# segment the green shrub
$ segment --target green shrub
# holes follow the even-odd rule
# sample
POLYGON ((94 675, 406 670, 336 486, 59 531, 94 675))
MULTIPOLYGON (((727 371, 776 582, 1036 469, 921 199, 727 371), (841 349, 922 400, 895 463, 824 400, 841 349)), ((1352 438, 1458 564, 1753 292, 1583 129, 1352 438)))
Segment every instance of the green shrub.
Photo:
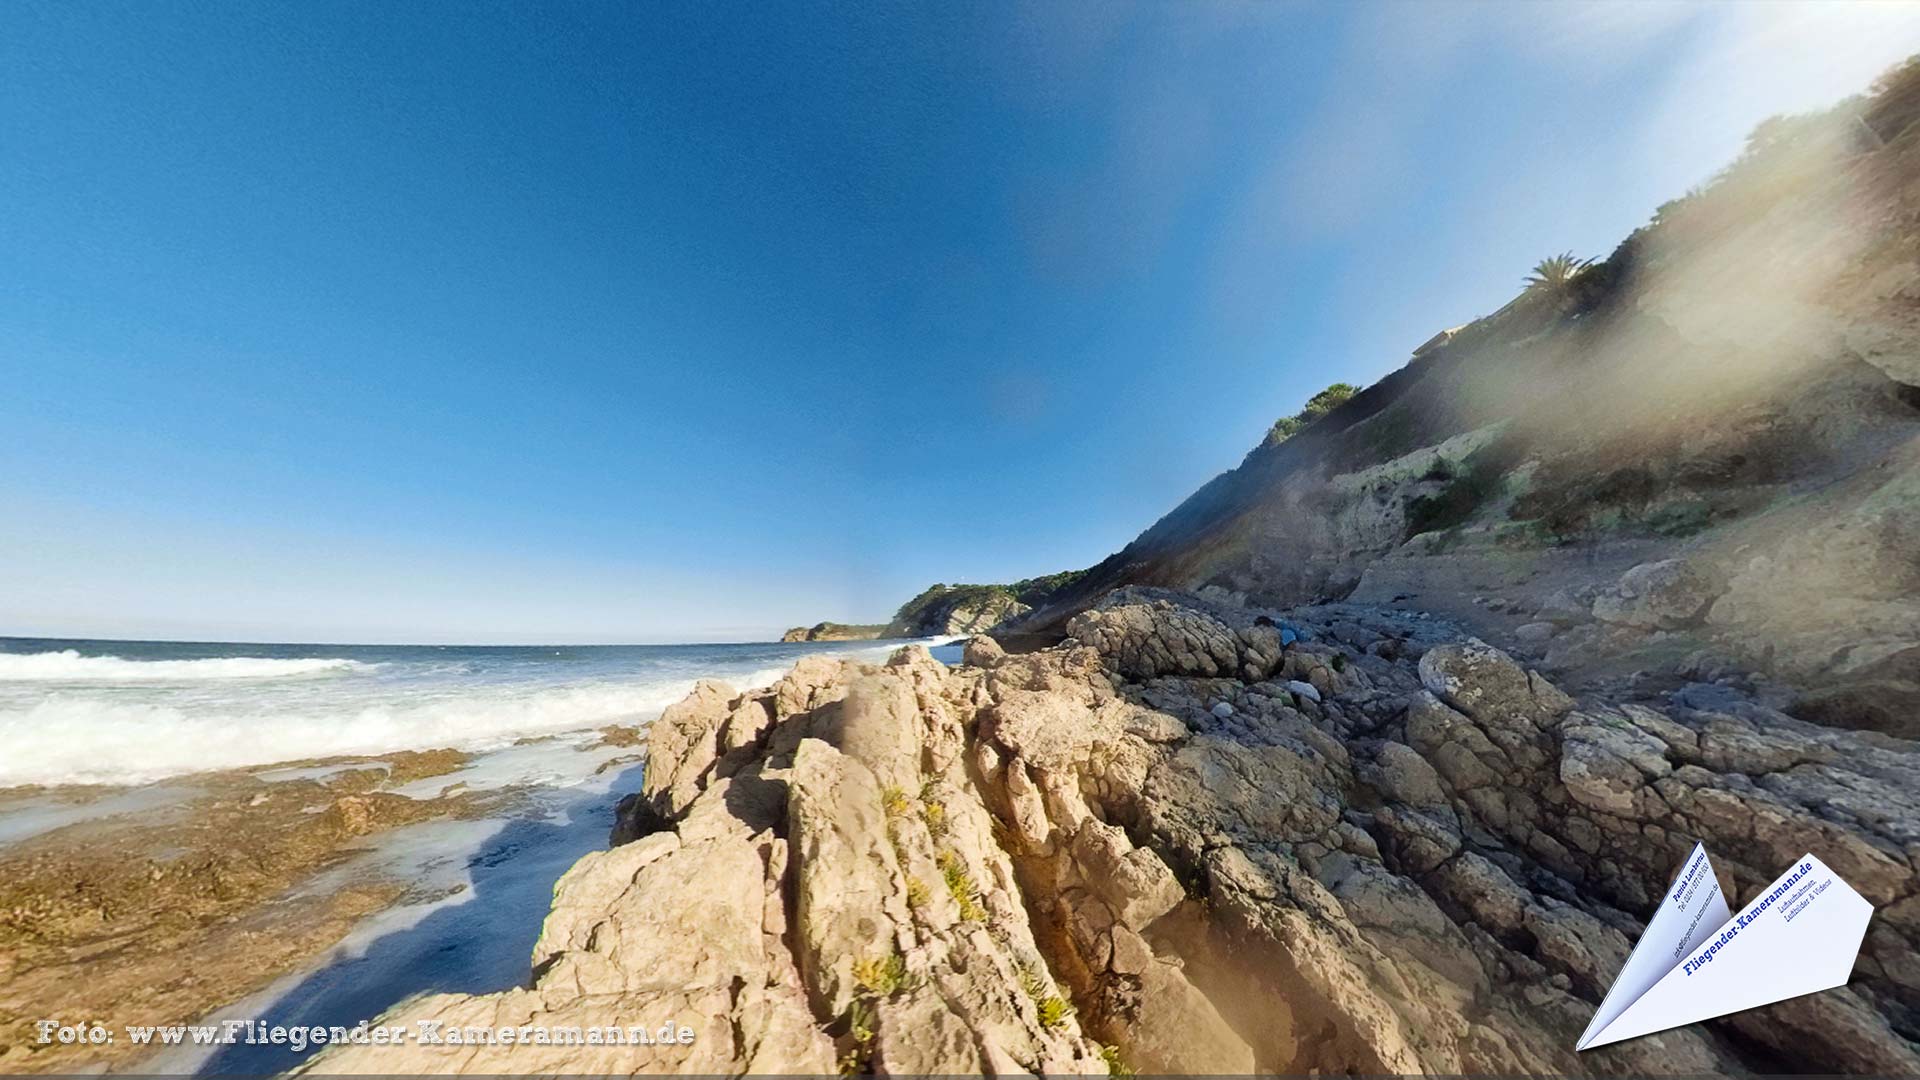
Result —
POLYGON ((847 1030, 847 1037, 851 1044, 837 1060, 838 1071, 844 1076, 860 1075, 868 1071, 875 1031, 876 1018, 870 996, 856 996, 850 1004, 844 1017, 847 1030))
POLYGON ((1284 441, 1344 403, 1359 392, 1359 388, 1342 382, 1333 384, 1312 396, 1298 413, 1281 418, 1274 423, 1266 439, 1266 445, 1272 446, 1284 441))
POLYGON ((944 804, 938 801, 924 801, 921 808, 921 816, 930 834, 936 839, 943 838, 948 832, 950 824, 944 804))
POLYGON ((1414 497, 1407 505, 1405 537, 1410 538, 1421 533, 1453 528, 1466 522, 1489 500, 1498 496, 1503 488, 1506 475, 1518 462, 1520 455, 1517 445, 1507 440, 1499 440, 1475 451, 1466 457, 1450 482, 1439 493, 1414 497))

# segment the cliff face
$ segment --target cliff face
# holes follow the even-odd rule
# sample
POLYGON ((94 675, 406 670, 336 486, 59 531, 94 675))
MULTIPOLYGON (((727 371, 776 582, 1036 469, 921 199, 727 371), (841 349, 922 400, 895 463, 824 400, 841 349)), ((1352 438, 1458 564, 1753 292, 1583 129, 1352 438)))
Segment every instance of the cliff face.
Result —
POLYGON ((1030 607, 1018 599, 1009 587, 996 585, 935 585, 902 606, 883 636, 893 638, 949 637, 981 633, 1026 613, 1030 607))
POLYGON ((1910 733, 1920 706, 1920 128, 1890 106, 1903 100, 1897 87, 1755 142, 1755 149, 1706 190, 1675 203, 1563 291, 1539 290, 1458 332, 1286 441, 1257 449, 1018 627, 1054 633, 1117 585, 1159 585, 1271 606, 1341 598, 1443 612, 1504 643, 1552 644, 1549 669, 1573 679, 1637 671, 1672 672, 1691 657, 1766 671, 1806 693, 1795 712, 1830 723, 1910 733), (1646 604, 1640 589, 1678 578, 1677 594, 1646 604))
POLYGON ((1914 855, 1920 848, 1920 745, 1804 724, 1767 705, 1765 685, 1729 678, 1639 700, 1574 695, 1442 620, 1349 603, 1259 616, 1173 594, 1126 591, 1072 621, 1069 644, 1012 658, 981 637, 951 671, 909 646, 882 667, 811 658, 770 689, 743 694, 706 682, 652 726, 645 789, 622 804, 615 848, 582 860, 559 882, 526 988, 488 996, 438 995, 397 1006, 384 1022, 430 1017, 473 1027, 675 1022, 693 1029, 691 1046, 335 1047, 310 1063, 313 1072, 829 1072, 1104 1072, 1121 1063, 1144 1072, 1698 1073, 1793 1069, 1909 1073, 1919 1070, 1920 960, 1914 855), (1693 840, 1706 842, 1729 893, 1742 899, 1807 850, 1815 850, 1878 908, 1851 986, 1576 1055, 1571 1047, 1693 840))

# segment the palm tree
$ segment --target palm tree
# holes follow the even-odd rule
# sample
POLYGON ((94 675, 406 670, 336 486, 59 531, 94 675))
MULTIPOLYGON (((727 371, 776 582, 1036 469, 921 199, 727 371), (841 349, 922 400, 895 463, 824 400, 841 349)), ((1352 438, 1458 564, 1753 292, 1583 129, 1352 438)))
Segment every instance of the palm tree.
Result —
POLYGON ((1527 291, 1543 290, 1564 295, 1569 289, 1574 279, 1592 263, 1592 259, 1578 259, 1570 251, 1541 260, 1524 282, 1527 291))

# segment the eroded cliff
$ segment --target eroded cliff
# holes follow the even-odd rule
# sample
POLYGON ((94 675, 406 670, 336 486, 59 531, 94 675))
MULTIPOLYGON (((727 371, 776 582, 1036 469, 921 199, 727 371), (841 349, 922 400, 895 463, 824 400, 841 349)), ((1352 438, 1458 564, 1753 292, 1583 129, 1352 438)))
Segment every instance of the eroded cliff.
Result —
POLYGON ((1027 631, 1054 632, 1117 586, 1150 584, 1273 606, 1341 599, 1443 613, 1504 646, 1552 643, 1544 662, 1558 677, 1678 673, 1699 655, 1788 681, 1805 697, 1792 711, 1824 723, 1910 734, 1920 706, 1920 123, 1920 64, 1910 64, 1876 91, 1822 114, 1763 125, 1746 154, 1713 183, 1666 206, 1609 257, 1556 288, 1533 288, 1497 313, 1440 336, 1405 365, 1285 440, 1263 445, 1020 624, 1027 631), (1671 594, 1657 613, 1638 597, 1648 584, 1671 594))

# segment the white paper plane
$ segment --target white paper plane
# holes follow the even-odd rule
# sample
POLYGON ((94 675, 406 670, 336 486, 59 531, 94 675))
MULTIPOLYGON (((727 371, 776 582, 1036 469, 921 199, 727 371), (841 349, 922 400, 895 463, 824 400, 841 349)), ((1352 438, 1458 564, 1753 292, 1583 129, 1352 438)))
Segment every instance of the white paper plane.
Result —
POLYGON ((1737 913, 1730 913, 1703 845, 1697 843, 1575 1048, 1583 1050, 1842 985, 1849 980, 1873 907, 1814 855, 1806 854, 1737 913))

